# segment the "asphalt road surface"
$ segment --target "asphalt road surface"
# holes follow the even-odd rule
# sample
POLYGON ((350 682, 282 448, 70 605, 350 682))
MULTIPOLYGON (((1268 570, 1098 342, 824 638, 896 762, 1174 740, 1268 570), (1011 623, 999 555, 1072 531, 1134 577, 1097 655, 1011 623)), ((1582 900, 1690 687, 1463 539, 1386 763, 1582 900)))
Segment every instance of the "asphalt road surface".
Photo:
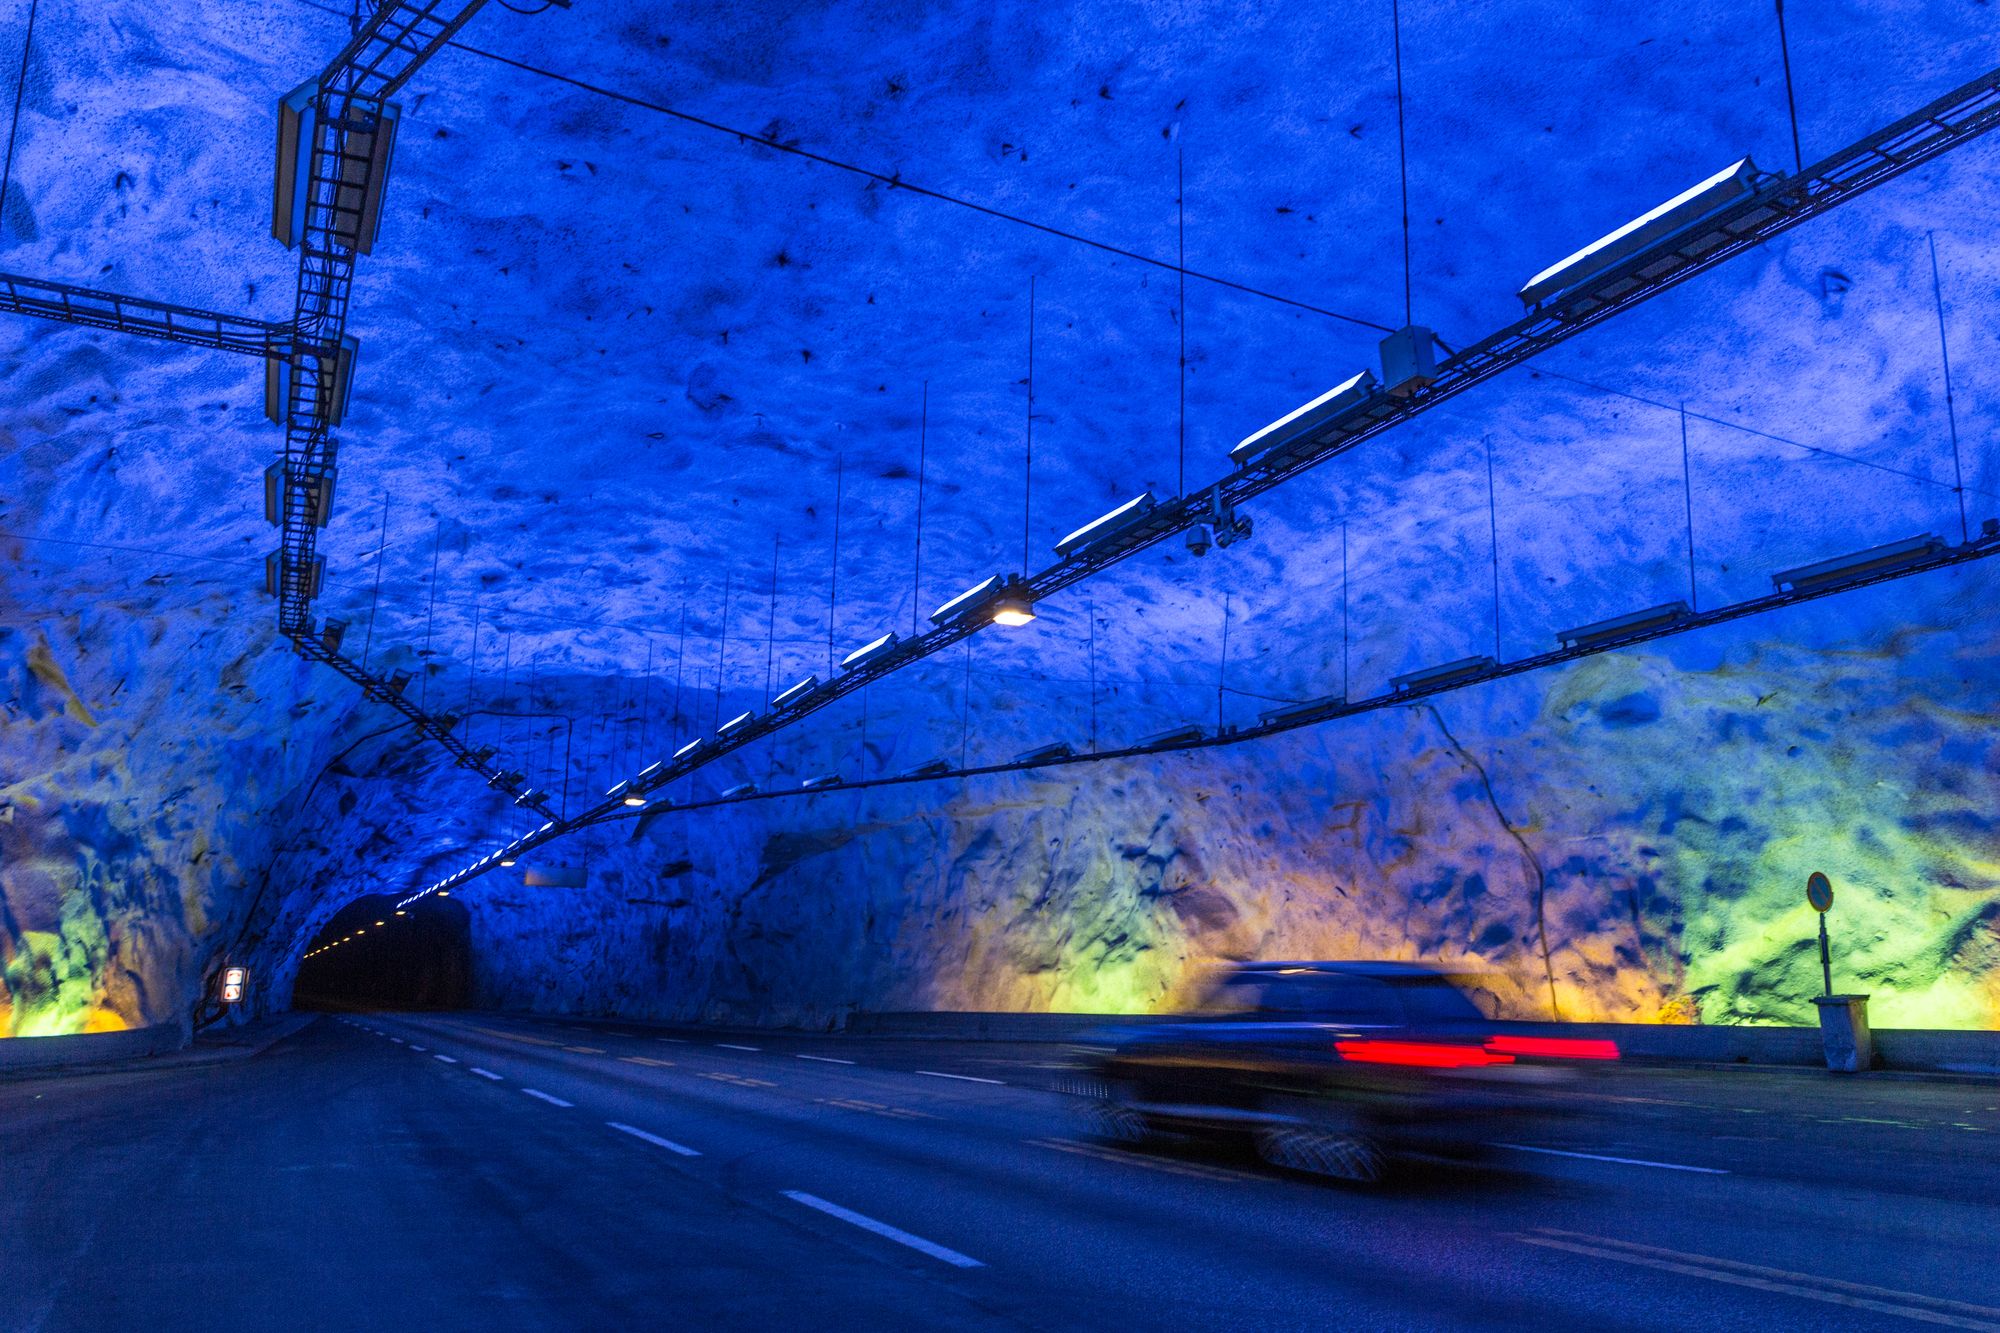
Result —
POLYGON ((1751 1071, 1618 1069, 1559 1134, 1496 1149, 1497 1166, 1416 1169, 1386 1188, 1361 1189, 1280 1173, 1213 1150, 1129 1150, 1094 1141, 1080 1124, 1059 1046, 723 1033, 479 1015, 359 1014, 321 1017, 258 1055, 0 1082, 0 1329, 1236 1329, 2000 1329, 2000 1083, 1751 1071))

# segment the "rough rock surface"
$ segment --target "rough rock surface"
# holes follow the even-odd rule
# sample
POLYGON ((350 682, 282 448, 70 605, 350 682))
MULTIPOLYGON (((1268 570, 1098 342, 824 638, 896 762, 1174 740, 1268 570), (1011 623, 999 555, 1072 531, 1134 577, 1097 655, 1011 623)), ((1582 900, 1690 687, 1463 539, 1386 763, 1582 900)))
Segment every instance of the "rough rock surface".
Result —
MULTIPOLYGON (((571 806, 794 677, 944 599, 1141 490, 1180 485, 1180 344, 1186 330, 1186 485, 1214 480, 1233 441, 1371 361, 1404 306, 1388 13, 1214 5, 582 5, 529 18, 491 5, 410 88, 380 249, 362 265, 353 324, 364 348, 320 613, 349 617, 376 662, 402 666, 571 806), (1362 325, 1123 258, 901 189, 917 184, 1171 263, 1185 231, 1187 267, 1365 321, 1362 325), (877 179, 744 143, 663 107, 871 169, 877 179)), ((1243 747, 1010 778, 789 798, 617 827, 555 854, 590 870, 581 891, 486 881, 467 891, 481 987, 493 1004, 822 1022, 855 1007, 1141 1008, 1171 1003, 1204 960, 1291 952, 1445 956, 1490 968, 1514 1011, 1644 1019, 1803 1020, 1813 983, 1803 873, 1833 873, 1844 968, 1886 1026, 2000 1023, 1994 579, 1982 563, 1243 747)), ((1253 540, 1198 561, 1169 546, 1047 604, 1035 627, 910 671, 697 783, 891 773, 943 753, 992 762, 1053 739, 1107 746, 1190 720, 1246 722, 1277 700, 1381 694, 1394 674, 1473 653, 1542 651, 1558 629, 1690 594, 1707 607, 1768 592, 1770 573, 1841 551, 2000 515, 2000 268, 1990 242, 2000 147, 1979 143, 1748 255, 1266 498, 1253 540)), ((274 447, 253 362, 7 316, 0 330, 0 1030, 17 1036, 178 1020, 227 956, 255 968, 260 1003, 281 1003, 312 934, 357 893, 411 889, 483 852, 520 817, 273 640, 256 477, 274 447)), ((1774 27, 1730 4, 1659 7, 1404 4, 1414 315, 1460 347, 1514 316, 1525 276, 1745 152, 1769 170, 1792 159, 1774 27)), ((283 319, 294 268, 265 230, 273 101, 341 45, 345 19, 295 0, 231 7, 41 0, 0 222, 0 269, 283 319)), ((1821 6, 1791 22, 1801 135, 1810 160, 1990 66, 1992 10, 1971 0, 1821 6)), ((26 34, 20 6, 0 14, 0 79, 26 34)))

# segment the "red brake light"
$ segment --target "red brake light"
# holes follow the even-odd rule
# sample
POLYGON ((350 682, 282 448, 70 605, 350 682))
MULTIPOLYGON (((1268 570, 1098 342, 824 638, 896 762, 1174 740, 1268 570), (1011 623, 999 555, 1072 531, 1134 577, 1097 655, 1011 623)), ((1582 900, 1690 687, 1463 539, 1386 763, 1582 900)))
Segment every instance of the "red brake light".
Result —
POLYGON ((1463 1068, 1510 1064, 1514 1059, 1513 1055, 1478 1046, 1431 1042, 1365 1039, 1337 1040, 1335 1049, 1344 1059, 1360 1063, 1426 1068, 1463 1068))
POLYGON ((1513 1056, 1582 1060, 1617 1060, 1621 1056, 1615 1041, 1599 1039, 1574 1039, 1503 1035, 1490 1038, 1485 1045, 1488 1050, 1513 1056))

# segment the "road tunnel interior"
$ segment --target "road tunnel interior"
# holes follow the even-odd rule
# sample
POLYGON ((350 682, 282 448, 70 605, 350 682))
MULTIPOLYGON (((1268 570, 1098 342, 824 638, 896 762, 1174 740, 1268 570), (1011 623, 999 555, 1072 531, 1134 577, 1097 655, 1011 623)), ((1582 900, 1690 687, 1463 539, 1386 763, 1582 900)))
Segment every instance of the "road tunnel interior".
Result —
POLYGON ((307 1009, 389 1008, 438 1010, 467 1007, 471 991, 470 914, 458 900, 428 896, 399 909, 390 895, 369 895, 342 908, 308 945, 295 982, 295 1005, 307 1009))

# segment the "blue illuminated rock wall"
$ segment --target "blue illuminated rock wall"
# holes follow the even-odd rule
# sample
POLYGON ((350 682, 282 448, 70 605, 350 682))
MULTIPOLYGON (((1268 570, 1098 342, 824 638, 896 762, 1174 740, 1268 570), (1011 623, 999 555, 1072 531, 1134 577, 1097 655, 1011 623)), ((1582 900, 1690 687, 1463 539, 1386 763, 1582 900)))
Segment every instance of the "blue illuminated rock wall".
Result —
MULTIPOLYGON (((1136 494, 1208 486, 1236 439, 1367 365, 1405 307, 1388 9, 952 2, 930 6, 484 8, 455 48, 410 83, 380 244, 355 281, 360 361, 317 615, 350 621, 350 641, 574 808, 689 737, 995 571, 1045 560, 1055 537, 1136 494), (645 109, 668 105, 877 172, 843 172, 645 109), (1108 244, 1109 252, 895 187, 913 182, 1108 244), (1183 221, 1191 281, 1130 255, 1179 256, 1183 221)), ((1874 990, 1881 1023, 1995 1024, 1992 578, 1977 566, 1231 750, 1043 774, 740 806, 599 832, 546 855, 590 866, 585 890, 467 889, 486 998, 499 1005, 822 1021, 851 1009, 943 1005, 1133 1009, 1172 1003, 1207 959, 1279 952, 1445 956, 1492 967, 1516 1013, 1799 1021, 1812 978, 1796 884, 1815 866, 1835 875, 1845 983, 1874 990)), ((1169 545, 1049 602, 1034 627, 912 671, 697 779, 696 789, 895 772, 943 754, 992 763, 1053 740, 1107 744, 1333 692, 1379 695, 1396 674, 1475 653, 1545 652, 1558 629, 1686 596, 1711 606, 1768 593, 1777 570, 1926 531, 1955 543, 2000 512, 2000 260, 1991 243, 2000 149, 1981 143, 1764 246, 1256 502, 1255 539, 1197 561, 1169 545)), ((7 316, 0 337, 0 1031, 18 1034, 177 1021, 225 959, 251 963, 255 1005, 284 1004, 298 953, 354 895, 413 891, 524 829, 526 816, 274 640, 258 477, 278 443, 262 412, 259 362, 7 316)), ((1414 315, 1459 347, 1516 317, 1524 277, 1741 154, 1782 170, 1792 155, 1773 28, 1733 4, 1542 8, 1404 3, 1414 315)), ((42 2, 0 229, 0 269, 284 320, 297 269, 266 228, 273 103, 348 40, 346 17, 313 6, 42 2)), ((1991 63, 1991 10, 1959 0, 1817 6, 1790 30, 1807 158, 1905 113, 1991 63)), ((20 11, 0 15, 0 70, 26 34, 20 11)))
MULTIPOLYGON (((507 1007, 819 1024, 856 1010, 950 1008, 1133 1012, 1172 1005, 1206 964, 1225 959, 1323 956, 1443 959, 1489 973, 1510 1013, 1617 1021, 1810 1022, 1820 979, 1804 877, 1819 868, 1836 881, 1837 985, 1870 992, 1881 1026, 2000 1025, 2000 838, 1991 815, 2000 796, 1992 574, 1976 570, 1855 596, 1839 613, 1813 607, 1238 747, 1193 754, 661 816, 637 836, 599 837, 547 857, 590 867, 586 890, 521 889, 505 871, 469 890, 483 999, 507 1007), (1936 629, 1869 627, 1870 618, 1898 619, 1919 595, 1936 629)), ((886 771, 923 754, 927 737, 894 736, 880 757, 886 771)))

